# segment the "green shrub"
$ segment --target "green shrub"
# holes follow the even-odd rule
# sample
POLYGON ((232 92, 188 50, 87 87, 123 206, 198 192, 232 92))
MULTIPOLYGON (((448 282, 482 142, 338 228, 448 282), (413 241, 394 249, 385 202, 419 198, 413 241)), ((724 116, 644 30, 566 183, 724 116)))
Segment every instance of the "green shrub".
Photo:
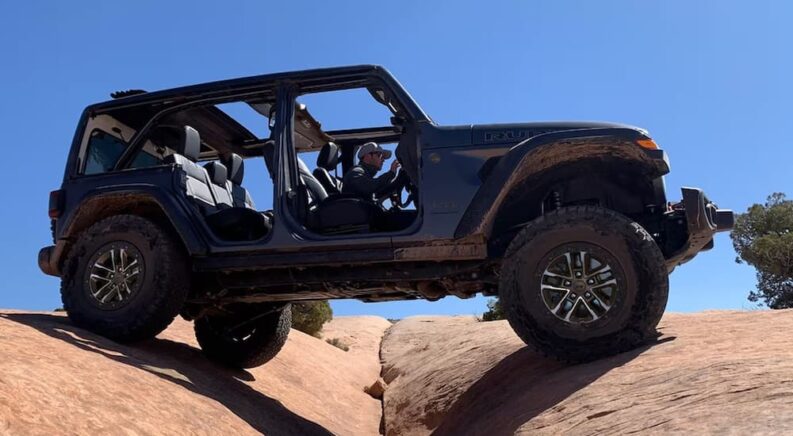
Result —
POLYGON ((311 302, 292 303, 292 328, 313 336, 318 337, 324 323, 329 322, 332 318, 332 309, 327 301, 311 301, 311 302))
POLYGON ((756 268, 757 282, 757 290, 749 292, 748 301, 764 304, 772 309, 780 309, 793 308, 793 200, 787 200, 784 193, 774 193, 768 197, 765 204, 753 204, 746 212, 737 216, 731 236, 735 250, 738 254, 737 263, 744 262, 756 268))
POLYGON ((490 299, 487 304, 488 310, 482 314, 481 321, 490 321, 501 320, 505 319, 505 315, 498 299, 490 299))
POLYGON ((327 343, 336 347, 346 352, 347 351, 349 350, 349 346, 342 341, 338 338, 335 338, 331 339, 326 339, 327 343))

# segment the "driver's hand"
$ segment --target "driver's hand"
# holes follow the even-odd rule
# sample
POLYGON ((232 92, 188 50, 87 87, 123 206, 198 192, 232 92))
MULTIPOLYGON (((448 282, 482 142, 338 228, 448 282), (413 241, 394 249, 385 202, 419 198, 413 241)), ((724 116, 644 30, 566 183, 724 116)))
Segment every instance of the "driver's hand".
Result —
POLYGON ((396 172, 397 169, 401 166, 400 162, 396 159, 393 160, 390 166, 390 171, 392 172, 396 172))

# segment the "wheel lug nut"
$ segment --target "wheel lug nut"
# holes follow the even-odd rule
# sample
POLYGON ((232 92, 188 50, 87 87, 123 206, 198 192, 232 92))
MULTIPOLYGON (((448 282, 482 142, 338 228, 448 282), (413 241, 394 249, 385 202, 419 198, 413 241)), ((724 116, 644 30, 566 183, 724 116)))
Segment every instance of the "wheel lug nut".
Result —
POLYGON ((586 293, 585 296, 586 298, 590 298, 591 296, 591 294, 590 293, 586 293))
POLYGON ((571 282, 569 281, 565 281, 564 284, 566 286, 570 286, 571 284, 571 282))
POLYGON ((571 296, 571 298, 575 298, 578 296, 574 293, 572 293, 571 296))
POLYGON ((581 277, 582 275, 583 274, 579 271, 578 271, 575 273, 576 277, 581 277))
POLYGON ((591 285, 592 284, 594 284, 594 280, 592 279, 590 279, 586 282, 591 285))

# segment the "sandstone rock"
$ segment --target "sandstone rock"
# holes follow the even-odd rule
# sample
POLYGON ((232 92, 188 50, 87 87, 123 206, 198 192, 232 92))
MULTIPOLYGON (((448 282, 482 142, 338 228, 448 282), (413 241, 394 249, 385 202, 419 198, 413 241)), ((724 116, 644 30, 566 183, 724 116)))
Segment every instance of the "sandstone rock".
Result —
POLYGON ((736 312, 716 311, 693 314, 666 314, 660 325, 661 336, 656 342, 630 352, 586 364, 570 365, 543 358, 525 347, 505 321, 478 322, 472 317, 414 317, 401 321, 389 330, 382 344, 383 374, 389 386, 384 396, 385 435, 536 434, 626 434, 634 432, 668 434, 793 434, 793 349, 790 345, 793 328, 793 310, 736 312))
POLYGON ((380 374, 379 345, 382 332, 391 325, 384 318, 339 318, 328 325, 328 329, 350 338, 350 352, 346 353, 320 340, 293 330, 285 347, 275 359, 260 367, 246 371, 229 370, 207 361, 197 348, 190 323, 178 319, 158 339, 134 345, 121 345, 75 327, 61 314, 0 312, 0 434, 144 434, 149 435, 208 434, 301 434, 377 435, 381 420, 382 403, 363 392, 362 387, 380 374))
POLYGON ((382 378, 378 378, 374 383, 365 389, 365 392, 374 398, 381 399, 387 387, 387 385, 382 378))
POLYGON ((381 342, 384 332, 393 325, 384 318, 373 316, 356 316, 352 317, 337 317, 323 326, 322 333, 323 340, 338 339, 349 347, 346 360, 360 363, 359 373, 360 377, 365 382, 361 384, 361 390, 380 375, 381 366, 379 352, 381 342))
POLYGON ((378 317, 337 318, 325 327, 325 338, 339 338, 350 345, 349 353, 294 330, 283 350, 272 362, 249 371, 234 371, 210 363, 197 349, 190 324, 179 320, 155 340, 133 345, 121 345, 74 327, 62 314, 0 311, 0 434, 295 434, 386 435, 535 434, 624 434, 636 432, 666 434, 793 434, 793 348, 789 347, 793 321, 793 310, 782 311, 722 312, 666 315, 660 324, 661 338, 639 349, 587 364, 569 365, 544 358, 526 348, 504 321, 481 323, 470 317, 413 317, 393 325, 378 317), (384 390, 382 403, 366 393, 384 390))

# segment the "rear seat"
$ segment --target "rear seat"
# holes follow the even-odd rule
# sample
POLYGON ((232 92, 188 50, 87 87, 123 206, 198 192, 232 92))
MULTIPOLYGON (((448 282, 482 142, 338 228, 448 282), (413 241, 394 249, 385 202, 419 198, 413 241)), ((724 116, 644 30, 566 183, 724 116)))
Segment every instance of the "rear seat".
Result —
POLYGON ((227 240, 239 241, 260 239, 269 233, 272 228, 270 220, 264 215, 246 207, 235 207, 231 192, 227 189, 228 183, 226 166, 218 162, 211 162, 204 168, 196 164, 200 149, 200 134, 190 126, 185 126, 181 140, 177 148, 177 152, 165 158, 166 163, 179 164, 186 174, 186 184, 185 188, 187 197, 192 199, 205 217, 207 223, 218 236, 227 240))
POLYGON ((245 207, 251 209, 256 209, 255 205, 247 189, 242 187, 242 183, 244 175, 244 161, 239 155, 232 153, 227 158, 223 159, 223 163, 228 171, 227 189, 231 192, 234 207, 245 207))
POLYGON ((208 179, 205 169, 195 163, 200 153, 200 135, 196 130, 189 126, 185 126, 183 130, 180 130, 180 138, 175 148, 177 152, 164 158, 165 163, 177 164, 181 166, 186 175, 186 193, 187 197, 192 199, 201 210, 205 214, 214 212, 217 208, 208 179))
POLYGON ((203 166, 207 173, 210 182, 210 187, 216 204, 219 209, 223 209, 235 206, 231 192, 228 188, 227 167, 218 162, 210 162, 203 166))

